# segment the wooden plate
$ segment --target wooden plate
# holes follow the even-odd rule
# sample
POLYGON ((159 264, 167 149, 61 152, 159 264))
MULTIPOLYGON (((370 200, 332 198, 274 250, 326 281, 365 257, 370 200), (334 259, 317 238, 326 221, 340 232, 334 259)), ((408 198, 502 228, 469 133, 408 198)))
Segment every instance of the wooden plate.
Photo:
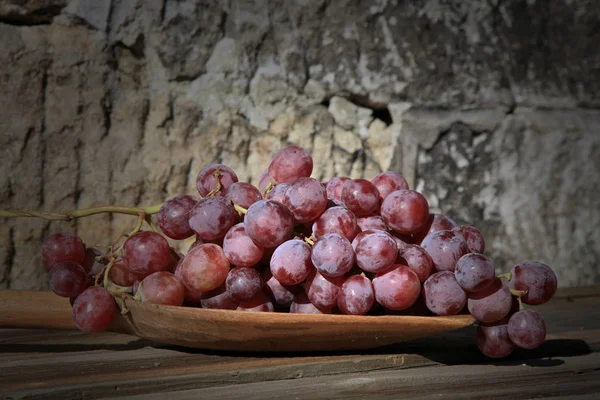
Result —
MULTIPOLYGON (((322 315, 249 312, 152 305, 129 300, 125 302, 130 312, 117 317, 113 326, 114 331, 133 335, 156 342, 195 348, 223 350, 273 352, 286 351, 320 351, 368 349, 432 335, 469 326, 476 320, 470 315, 460 315, 447 317, 322 315)), ((61 298, 50 292, 10 291, 0 291, 0 327, 73 328, 70 305, 67 299, 61 298)))

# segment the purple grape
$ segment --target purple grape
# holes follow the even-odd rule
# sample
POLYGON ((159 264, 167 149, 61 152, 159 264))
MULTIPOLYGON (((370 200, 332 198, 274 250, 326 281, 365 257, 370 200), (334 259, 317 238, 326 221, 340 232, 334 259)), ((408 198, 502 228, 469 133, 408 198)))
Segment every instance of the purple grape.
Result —
POLYGON ((254 298, 262 288, 263 283, 258 271, 252 268, 242 267, 237 267, 230 270, 226 279, 225 286, 228 294, 234 301, 242 302, 250 300, 254 298))
POLYGON ((318 240, 312 248, 312 253, 311 258, 312 262, 319 272, 324 275, 329 277, 342 276, 352 269, 355 261, 354 251, 350 242, 347 238, 337 233, 331 233, 323 236, 318 240))
POLYGON ((310 178, 299 178, 289 185, 286 191, 283 199, 283 203, 292 213, 297 223, 304 223, 316 220, 327 208, 327 198, 325 190, 318 180, 310 178))
POLYGON ((391 193, 386 197, 381 206, 381 215, 386 225, 397 233, 406 234, 416 233, 424 227, 429 216, 429 206, 427 201, 423 195, 415 191, 409 190, 398 190, 391 193))
POLYGON ((269 296, 276 307, 284 308, 290 306, 296 297, 299 291, 299 286, 284 286, 273 276, 269 268, 265 268, 262 273, 262 277, 264 284, 263 291, 269 296))
POLYGON ((140 282, 144 279, 145 275, 137 274, 130 271, 122 257, 117 257, 114 262, 109 272, 109 280, 115 284, 119 286, 128 287, 133 286, 136 281, 140 281, 140 282))
POLYGON ((462 311, 467 303, 467 295, 457 282, 452 272, 446 271, 442 271, 432 275, 424 282, 422 295, 428 309, 435 314, 440 316, 455 315, 462 311))
POLYGON ((198 174, 196 184, 199 194, 204 197, 217 188, 218 182, 214 175, 217 170, 220 172, 218 172, 222 188, 214 194, 220 197, 233 183, 238 182, 238 178, 234 171, 225 165, 219 164, 209 164, 202 169, 198 174))
POLYGON ((260 200, 262 200, 262 196, 259 190, 254 186, 248 183, 242 182, 235 182, 224 192, 224 197, 228 199, 234 203, 246 209, 248 209, 251 205, 260 200))
POLYGON ((266 294, 261 291, 253 298, 244 302, 240 302, 237 308, 238 311, 267 312, 274 312, 274 306, 270 299, 266 294))
POLYGON ((379 174, 374 177, 371 182, 377 189, 379 193, 380 203, 391 193, 398 190, 409 189, 408 184, 402 175, 396 172, 388 171, 379 174))
POLYGON ((258 245, 248 236, 243 223, 236 224, 226 233, 223 243, 223 250, 230 263, 239 267, 250 267, 259 263, 264 254, 264 248, 258 245))
POLYGON ((452 230, 462 236, 469 248, 472 253, 483 254, 485 249, 485 240, 481 232, 475 228, 471 226, 460 226, 452 229, 452 230))
POLYGON ((61 262, 53 266, 50 271, 50 287, 53 292, 62 297, 76 297, 82 293, 87 287, 87 274, 81 265, 70 262, 61 262))
POLYGON ((345 282, 341 285, 341 290, 338 296, 337 303, 338 307, 344 314, 357 315, 366 315, 371 309, 375 301, 374 291, 371 281, 366 277, 359 275, 354 275, 347 278, 345 282))
POLYGON ((230 269, 230 264, 222 248, 215 244, 208 243, 198 246, 188 252, 181 262, 180 266, 181 270, 181 279, 185 287, 192 291, 200 291, 202 292, 209 291, 218 287, 224 282, 230 269))
POLYGON ((377 211, 379 207, 379 193, 374 185, 366 179, 357 179, 345 182, 342 191, 341 199, 344 205, 358 217, 365 217, 370 215, 377 211))
POLYGON ((557 278, 551 268, 544 264, 532 261, 525 261, 511 268, 511 279, 509 283, 509 287, 516 290, 527 291, 521 298, 525 304, 534 305, 540 305, 549 301, 555 293, 557 288, 557 278))
POLYGON ((309 299, 307 295, 304 291, 300 291, 291 304, 290 309, 290 313, 315 314, 327 314, 331 313, 331 310, 321 310, 312 304, 309 299))
POLYGON ((104 268, 104 263, 96 260, 97 257, 101 257, 103 255, 100 250, 92 247, 90 247, 85 250, 85 254, 84 259, 80 265, 82 266, 86 273, 90 273, 94 268, 98 269, 98 263, 104 268))
POLYGON ((110 293, 105 288, 94 286, 88 288, 76 298, 73 304, 73 320, 77 328, 86 333, 100 332, 109 328, 113 322, 117 307, 114 299, 110 293))
POLYGON ((43 263, 47 270, 49 270, 55 265, 62 262, 71 262, 81 265, 85 257, 85 248, 81 239, 76 235, 68 233, 56 233, 47 238, 44 242, 42 248, 42 257, 43 263))
POLYGON ((469 253, 469 248, 461 236, 451 231, 438 231, 430 234, 422 241, 421 246, 431 257, 434 263, 435 269, 438 271, 455 271, 456 264, 461 257, 469 253))
POLYGON ((508 334, 512 342, 519 347, 526 349, 533 349, 538 347, 544 342, 546 335, 546 328, 545 323, 541 315, 537 312, 528 308, 527 310, 520 311, 511 316, 508 322, 508 334))
POLYGON ((316 307, 325 312, 330 310, 337 305, 337 299, 345 279, 343 276, 335 277, 326 277, 316 270, 313 270, 307 278, 304 286, 309 300, 316 307))
POLYGON ((424 282, 430 275, 433 268, 433 261, 427 252, 419 246, 415 245, 406 244, 403 248, 399 250, 399 255, 395 263, 406 265, 418 275, 420 282, 424 282))
POLYGON ((155 232, 147 231, 139 232, 128 238, 125 242, 123 248, 123 259, 129 270, 134 273, 139 275, 146 276, 154 272, 162 271, 167 269, 169 265, 170 253, 170 246, 164 237, 155 232))
POLYGON ((272 179, 268 174, 268 168, 263 170, 259 178, 258 186, 259 192, 260 190, 261 196, 263 194, 267 186, 268 186, 272 179))
POLYGON ((376 231, 366 235, 360 239, 357 243, 355 251, 357 264, 362 270, 375 273, 384 271, 390 268, 396 260, 398 254, 398 250, 396 242, 391 235, 386 232, 380 231, 376 231))
POLYGON ((347 177, 335 177, 329 181, 326 186, 327 195, 328 199, 330 199, 341 203, 342 199, 342 191, 346 182, 351 181, 351 178, 347 177))
POLYGON ((372 216, 358 218, 356 222, 359 227, 362 231, 369 230, 378 230, 389 231, 389 229, 383 220, 381 216, 374 215, 372 216))
POLYGON ((284 205, 278 202, 269 200, 261 200, 250 206, 244 220, 244 227, 250 238, 259 245, 268 248, 277 247, 291 237, 294 229, 294 217, 284 205))
POLYGON ((344 207, 339 206, 335 206, 326 210, 314 223, 312 227, 312 231, 316 239, 330 233, 337 233, 345 236, 349 241, 353 240, 360 230, 357 224, 356 219, 353 213, 344 207))
POLYGON ((493 358, 502 358, 511 354, 516 346, 514 344, 510 339, 508 332, 508 327, 506 318, 493 323, 480 323, 477 328, 476 341, 476 345, 484 355, 493 358))
POLYGON ((311 261, 311 248, 306 242, 296 239, 292 239, 280 245, 274 252, 271 258, 270 265, 271 274, 282 284, 291 286, 303 282, 314 268, 311 261))
POLYGON ((283 204, 284 203, 285 193, 290 185, 286 183, 281 183, 283 184, 278 184, 273 187, 266 195, 264 198, 268 200, 276 201, 283 204))
POLYGON ((471 292, 476 292, 480 291, 492 283, 495 277, 495 271, 493 263, 490 259, 480 254, 470 253, 461 257, 458 261, 454 272, 457 281, 464 290, 471 292))
POLYGON ((403 310, 408 308, 414 304, 419 297, 421 286, 418 276, 406 266, 402 265, 394 265, 392 269, 385 272, 379 273, 372 280, 376 301, 387 309, 394 310, 403 310))
POLYGON ((512 297, 507 284, 499 278, 495 278, 492 284, 478 292, 468 293, 468 311, 478 320, 485 323, 492 323, 500 320, 506 317, 510 311, 512 306, 512 297))
POLYGON ((201 301, 202 308, 236 310, 239 304, 229 296, 227 292, 225 286, 225 282, 217 288, 202 294, 201 301))
POLYGON ((424 227, 420 230, 414 234, 416 244, 421 244, 421 243, 425 237, 432 233, 445 230, 452 230, 458 226, 453 220, 441 214, 430 214, 424 227))
POLYGON ((175 240, 181 240, 186 239, 194 235, 194 232, 189 224, 189 220, 191 211, 197 204, 197 199, 190 195, 179 195, 169 200, 162 205, 157 216, 157 221, 162 232, 168 237, 175 240))
POLYGON ((313 162, 312 158, 308 152, 298 146, 290 146, 279 151, 272 160, 268 168, 268 174, 271 176, 275 183, 291 183, 300 178, 306 177, 310 177, 313 167, 313 162))
POLYGON ((229 199, 219 196, 214 197, 210 197, 200 200, 190 213, 189 224, 198 237, 204 240, 215 240, 223 238, 227 232, 237 221, 237 214, 229 199))
POLYGON ((175 277, 172 273, 164 271, 160 271, 149 275, 142 280, 139 285, 136 292, 139 294, 142 302, 147 302, 153 304, 176 306, 180 306, 183 304, 185 296, 185 290, 183 285, 179 279, 175 277))

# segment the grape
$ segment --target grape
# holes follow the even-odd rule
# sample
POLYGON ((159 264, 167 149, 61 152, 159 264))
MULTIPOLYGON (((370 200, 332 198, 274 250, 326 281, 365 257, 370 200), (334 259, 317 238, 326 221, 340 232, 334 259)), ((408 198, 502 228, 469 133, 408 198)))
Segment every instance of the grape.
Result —
POLYGON ((244 227, 250 238, 257 244, 266 248, 277 247, 291 237, 294 227, 294 217, 284 205, 278 202, 269 200, 261 200, 250 206, 244 220, 244 227))
POLYGON ((76 298, 73 304, 73 320, 77 328, 86 333, 100 332, 109 328, 114 318, 117 308, 114 300, 111 294, 104 288, 93 286, 88 288, 76 298))
POLYGON ((316 239, 330 233, 337 233, 345 236, 349 241, 353 240, 360 230, 357 224, 356 219, 353 213, 344 207, 339 206, 335 206, 326 210, 314 223, 312 227, 312 231, 316 239))
POLYGON ((313 305, 308 298, 307 294, 304 291, 300 291, 291 304, 290 309, 290 313, 315 314, 328 314, 332 312, 329 310, 321 310, 313 305))
POLYGON ((221 189, 214 194, 220 197, 233 183, 238 182, 238 178, 234 171, 225 165, 219 164, 209 164, 200 171, 197 177, 196 186, 199 193, 203 197, 208 195, 212 191, 217 188, 218 180, 214 177, 214 173, 218 170, 220 175, 221 189))
POLYGON ((389 194, 384 200, 381 206, 381 215, 386 225, 397 233, 406 234, 411 234, 417 232, 424 227, 429 216, 429 206, 425 197, 416 191, 408 190, 398 190, 389 194))
POLYGON ((224 197, 228 199, 234 203, 246 209, 256 202, 262 200, 262 196, 259 190, 254 186, 248 183, 242 182, 234 182, 225 192, 224 197))
POLYGON ((453 273, 448 271, 441 271, 433 274, 424 282, 422 296, 428 309, 436 315, 444 316, 457 314, 462 311, 467 303, 467 295, 458 283, 453 273))
POLYGON ((264 254, 260 261, 259 262, 260 265, 266 266, 270 266, 271 259, 274 252, 276 248, 272 247, 274 248, 264 248, 264 254))
POLYGON ((267 295, 260 291, 255 297, 248 301, 240 302, 237 308, 238 311, 243 311, 266 312, 274 312, 274 306, 270 299, 267 295))
POLYGON ((510 339, 508 332, 508 327, 506 318, 494 323, 479 323, 476 336, 476 345, 484 355, 493 358, 502 358, 511 354, 516 346, 514 344, 510 339))
POLYGON ((338 296, 337 304, 342 313, 354 315, 363 315, 369 312, 373 305, 375 300, 373 288, 371 281, 366 277, 359 275, 352 275, 341 285, 341 290, 338 296))
POLYGON ((258 293, 262 289, 263 283, 258 271, 252 268, 242 267, 237 267, 230 270, 225 281, 225 285, 228 295, 234 300, 240 302, 247 301, 253 299, 258 293))
POLYGON ((128 287, 133 285, 136 281, 141 281, 144 277, 144 275, 132 273, 126 265, 122 257, 117 257, 114 262, 109 272, 109 277, 110 281, 119 286, 128 287))
POLYGON ((224 283, 217 288, 210 291, 204 293, 202 296, 201 304, 203 308, 216 309, 223 309, 234 310, 238 308, 238 303, 229 296, 224 283))
POLYGON ((443 215, 439 214, 432 213, 430 214, 424 227, 420 230, 414 234, 416 244, 420 244, 425 237, 432 233, 444 230, 453 230, 459 226, 451 219, 443 215))
POLYGON ((342 190, 341 199, 344 205, 358 217, 365 217, 370 215, 377 211, 379 207, 379 193, 374 185, 366 179, 357 179, 345 182, 342 190))
POLYGON ((275 183, 291 183, 300 178, 306 177, 310 177, 313 167, 313 160, 309 153, 300 147, 296 146, 290 146, 279 151, 272 160, 268 168, 268 174, 271 176, 275 183))
POLYGON ((309 300, 316 307, 324 311, 329 311, 337 305, 337 299, 342 285, 345 279, 343 276, 335 277, 326 277, 316 270, 313 270, 307 278, 304 286, 309 300))
POLYGON ((260 190, 261 196, 263 194, 267 186, 268 186, 272 179, 268 174, 268 168, 263 170, 259 178, 258 186, 259 192, 260 190))
POLYGON ((196 236, 196 238, 194 242, 192 243, 188 249, 188 252, 192 249, 202 244, 204 244, 204 242, 200 237, 196 236))
POLYGON ((157 220, 161 231, 168 237, 175 240, 182 240, 193 236, 194 232, 189 224, 189 219, 191 211, 197 204, 196 198, 190 195, 180 195, 170 199, 162 205, 157 216, 157 220))
POLYGON ((166 271, 173 273, 176 269, 180 262, 183 257, 183 254, 175 248, 171 247, 170 250, 170 254, 168 267, 167 267, 166 271))
POLYGON ((342 276, 352 269, 355 261, 354 251, 349 240, 337 233, 333 233, 322 236, 312 248, 311 260, 314 265, 321 274, 331 277, 338 276, 342 276))
POLYGON ((417 274, 421 283, 423 283, 430 275, 433 268, 433 261, 427 252, 419 246, 406 244, 403 248, 399 250, 399 255, 396 263, 406 265, 417 274))
POLYGON ((271 258, 270 265, 271 274, 283 285, 295 285, 300 283, 305 280, 313 269, 311 258, 311 248, 306 242, 296 239, 292 239, 279 246, 274 252, 271 258))
POLYGON ((283 199, 283 203, 292 213, 297 223, 304 223, 316 220, 327 208, 327 198, 325 190, 317 180, 310 178, 299 178, 289 185, 286 191, 283 199))
POLYGON ((290 185, 286 183, 281 183, 283 184, 278 184, 273 187, 266 195, 264 198, 268 200, 271 200, 279 202, 283 204, 284 203, 285 193, 290 185))
POLYGON ((85 270, 78 264, 70 262, 60 262, 62 263, 55 264, 50 271, 50 275, 49 279, 50 283, 50 287, 53 292, 62 297, 75 297, 81 294, 87 287, 87 275, 85 270))
POLYGON ((461 257, 458 261, 454 272, 457 281, 464 290, 471 292, 476 292, 481 290, 492 283, 495 277, 495 270, 492 261, 488 258, 480 254, 470 253, 461 257))
POLYGON ((381 305, 391 310, 403 310, 408 308, 414 304, 418 298, 420 293, 421 287, 419 279, 417 275, 405 265, 400 265, 396 264, 393 269, 382 273, 378 273, 372 281, 376 300, 381 305))
POLYGON ((280 307, 289 307, 295 299, 298 292, 298 286, 284 286, 273 276, 269 268, 265 268, 262 273, 262 278, 264 283, 263 288, 264 292, 270 297, 275 306, 280 307))
POLYGON ((146 276, 154 272, 165 270, 168 268, 170 255, 170 247, 166 239, 156 232, 146 231, 134 234, 125 241, 123 248, 123 259, 129 270, 136 274, 146 276))
POLYGON ((346 183, 352 180, 348 177, 335 177, 329 181, 326 186, 327 197, 332 200, 340 202, 342 201, 342 191, 346 183))
POLYGON ((373 215, 373 216, 358 218, 357 223, 358 227, 363 231, 368 230, 378 230, 389 231, 389 229, 383 220, 381 216, 373 215))
POLYGON ((396 172, 388 171, 379 174, 374 177, 371 182, 377 189, 379 193, 379 198, 381 203, 390 193, 398 190, 409 189, 408 184, 402 175, 396 172))
POLYGON ((422 241, 421 246, 431 257, 434 263, 435 269, 438 271, 442 271, 446 270, 450 271, 454 271, 457 263, 460 258, 469 252, 468 246, 462 238, 461 236, 451 231, 438 231, 430 234, 422 241))
MULTIPOLYGON (((174 276, 180 281, 184 289, 184 302, 190 304, 199 304, 205 292, 198 290, 194 290, 196 289, 191 290, 184 285, 183 280, 182 272, 181 263, 179 263, 173 272, 174 276)), ((138 290, 134 283, 134 293, 138 290)))
POLYGON ((551 268, 544 264, 532 261, 525 261, 511 268, 511 279, 508 286, 512 289, 527 291, 521 298, 524 303, 531 305, 540 305, 545 303, 550 300, 556 291, 557 287, 557 278, 551 268))
POLYGON ((452 229, 452 231, 461 235, 467 244, 469 248, 472 253, 476 253, 483 254, 485 249, 485 240, 483 236, 480 231, 473 227, 469 226, 460 226, 452 229))
POLYGON ((250 267, 256 265, 260 261, 264 254, 264 249, 253 241, 247 234, 243 223, 239 223, 231 228, 227 233, 224 239, 223 248, 225 255, 232 264, 239 267, 250 267))
POLYGON ((478 292, 472 293, 468 293, 468 311, 478 320, 485 323, 492 323, 500 320, 507 316, 511 309, 512 305, 512 297, 507 284, 499 278, 495 278, 492 284, 478 292))
POLYGON ((373 233, 378 232, 375 230, 367 230, 365 231, 359 232, 356 236, 352 241, 352 245, 355 252, 359 242, 366 236, 373 233))
POLYGON ((139 294, 142 302, 147 302, 153 304, 177 306, 181 306, 183 304, 185 293, 184 287, 180 281, 172 273, 164 271, 160 271, 151 274, 144 278, 140 283, 137 289, 137 294, 139 294))
POLYGON ((56 264, 63 262, 71 262, 81 265, 85 257, 85 248, 83 243, 79 237, 73 234, 67 233, 56 233, 47 238, 44 242, 42 248, 42 257, 43 263, 47 270, 49 270, 56 264))
POLYGON ((102 252, 98 249, 90 247, 85 250, 85 254, 84 259, 81 264, 80 264, 87 273, 90 273, 95 267, 98 271, 105 265, 101 262, 96 260, 96 257, 102 257, 102 252), (96 266, 99 264, 101 267, 96 266))
POLYGON ((189 251, 180 263, 182 283, 190 290, 203 291, 208 291, 219 287, 225 280, 230 269, 230 264, 223 250, 218 245, 212 244, 203 244, 189 251))
POLYGON ((537 312, 533 310, 528 309, 526 310, 520 311, 511 316, 508 322, 508 334, 512 342, 519 347, 527 349, 533 349, 538 347, 544 342, 546 335, 546 328, 545 323, 541 315, 537 312))
POLYGON ((375 273, 384 271, 393 265, 398 255, 398 250, 396 242, 391 235, 383 231, 375 231, 361 238, 357 243, 355 251, 357 264, 362 270, 375 273))
POLYGON ((196 206, 192 210, 190 214, 189 223, 190 227, 196 232, 197 236, 204 240, 216 240, 224 237, 227 232, 236 222, 237 218, 237 214, 230 201, 223 197, 217 196, 215 197, 210 197, 200 200, 196 206))

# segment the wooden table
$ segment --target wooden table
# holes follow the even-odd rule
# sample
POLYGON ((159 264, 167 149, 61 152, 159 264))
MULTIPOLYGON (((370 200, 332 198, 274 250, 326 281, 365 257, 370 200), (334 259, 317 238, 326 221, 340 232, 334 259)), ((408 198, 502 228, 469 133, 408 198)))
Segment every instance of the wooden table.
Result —
POLYGON ((535 397, 600 399, 600 286, 595 287, 561 290, 549 304, 537 308, 545 317, 549 333, 546 343, 536 350, 517 350, 510 357, 500 360, 486 359, 474 346, 474 327, 432 337, 361 352, 321 354, 280 354, 276 355, 228 353, 192 350, 157 344, 126 335, 109 333, 86 335, 76 331, 9 329, 0 330, 0 391, 2 399, 44 398, 71 399, 117 398, 124 399, 258 399, 407 398, 531 398, 535 397))

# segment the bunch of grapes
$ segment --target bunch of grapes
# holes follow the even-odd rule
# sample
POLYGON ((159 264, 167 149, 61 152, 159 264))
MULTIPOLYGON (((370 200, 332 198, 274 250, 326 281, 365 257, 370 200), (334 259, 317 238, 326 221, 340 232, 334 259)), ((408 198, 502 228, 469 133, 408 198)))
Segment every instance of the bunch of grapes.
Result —
POLYGON ((472 226, 460 226, 444 215, 430 213, 428 202, 422 194, 410 188, 401 173, 383 172, 371 180, 336 177, 325 183, 312 179, 313 161, 309 153, 296 145, 280 150, 260 178, 258 187, 239 181, 234 171, 224 165, 212 164, 200 170, 197 179, 198 197, 187 195, 176 196, 163 204, 157 216, 158 228, 146 214, 121 245, 117 240, 105 253, 85 245, 77 236, 65 232, 47 238, 42 250, 44 264, 50 271, 50 286, 57 295, 72 298, 74 323, 84 332, 96 332, 109 328, 118 308, 115 300, 126 298, 157 304, 263 312, 366 315, 431 315, 448 316, 468 312, 478 320, 476 345, 488 357, 506 357, 517 347, 531 349, 540 346, 546 335, 545 323, 539 313, 523 306, 544 304, 554 295, 557 285, 556 275, 543 263, 526 261, 516 265, 509 274, 496 276, 493 261, 484 255, 485 241, 480 231, 472 226), (171 247, 164 236, 176 240, 196 238, 185 256, 171 247), (141 230, 142 219, 146 220, 154 230, 141 230))

